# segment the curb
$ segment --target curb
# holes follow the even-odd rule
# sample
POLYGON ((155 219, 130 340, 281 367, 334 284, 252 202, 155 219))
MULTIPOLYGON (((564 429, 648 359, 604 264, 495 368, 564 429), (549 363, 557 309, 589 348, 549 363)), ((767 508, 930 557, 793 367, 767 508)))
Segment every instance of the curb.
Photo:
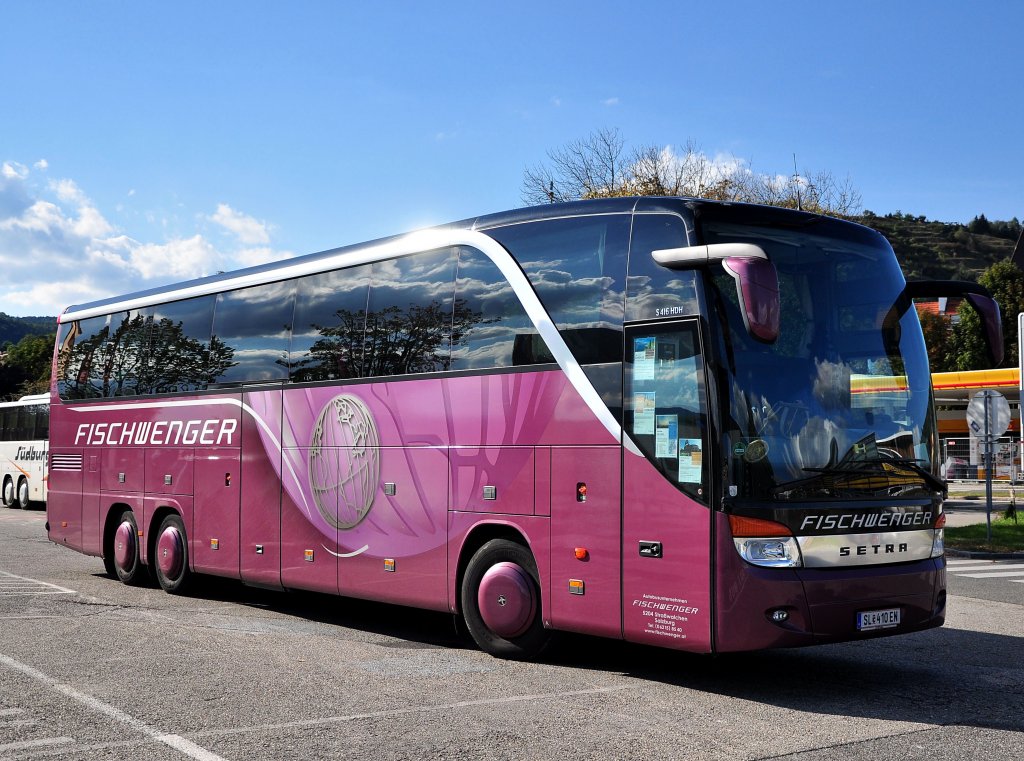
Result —
POLYGON ((1018 552, 993 552, 945 549, 945 555, 949 557, 985 560, 1024 560, 1024 553, 1018 552))

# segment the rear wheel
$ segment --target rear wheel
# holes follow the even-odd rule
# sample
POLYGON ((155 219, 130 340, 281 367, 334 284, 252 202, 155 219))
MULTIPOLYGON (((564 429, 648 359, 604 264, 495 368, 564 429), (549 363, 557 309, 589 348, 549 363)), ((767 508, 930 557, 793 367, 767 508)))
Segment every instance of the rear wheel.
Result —
POLYGON ((134 513, 130 510, 125 510, 122 514, 114 531, 113 542, 113 563, 114 571, 118 579, 127 585, 137 585, 144 582, 147 570, 140 560, 138 528, 134 513))
POLYGON ((15 496, 15 492, 14 483, 11 477, 7 476, 3 481, 2 494, 0 497, 4 506, 9 508, 14 506, 15 496))
POLYGON ((29 509, 30 505, 28 479, 22 478, 19 480, 17 492, 17 506, 24 510, 29 509))
POLYGON ((189 585, 192 575, 189 568, 187 537, 182 519, 175 513, 164 518, 157 533, 155 558, 153 559, 155 575, 160 586, 169 593, 176 594, 184 592, 189 585))
POLYGON ((550 633, 544 629, 541 618, 541 600, 539 580, 535 562, 529 550, 521 544, 503 539, 495 539, 484 544, 472 557, 467 567, 461 590, 461 608, 466 625, 475 642, 485 651, 495 656, 512 659, 533 659, 542 652, 550 640, 550 633))

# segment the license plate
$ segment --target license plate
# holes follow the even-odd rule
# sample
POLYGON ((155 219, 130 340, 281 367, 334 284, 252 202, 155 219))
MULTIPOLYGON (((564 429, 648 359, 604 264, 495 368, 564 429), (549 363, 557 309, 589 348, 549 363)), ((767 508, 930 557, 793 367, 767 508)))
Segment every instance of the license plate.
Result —
POLYGON ((901 612, 899 608, 889 609, 867 611, 862 611, 857 613, 857 630, 864 631, 891 628, 898 626, 901 620, 901 612))

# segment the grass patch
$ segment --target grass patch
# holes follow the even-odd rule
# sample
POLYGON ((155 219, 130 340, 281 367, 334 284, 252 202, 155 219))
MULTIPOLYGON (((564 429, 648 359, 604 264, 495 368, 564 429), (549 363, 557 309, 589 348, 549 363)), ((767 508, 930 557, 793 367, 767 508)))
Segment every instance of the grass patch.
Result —
POLYGON ((944 535, 946 548, 967 551, 1004 552, 1024 552, 1024 516, 1018 515, 1017 521, 994 512, 991 526, 992 540, 990 544, 987 539, 987 524, 982 523, 959 527, 946 527, 944 535))

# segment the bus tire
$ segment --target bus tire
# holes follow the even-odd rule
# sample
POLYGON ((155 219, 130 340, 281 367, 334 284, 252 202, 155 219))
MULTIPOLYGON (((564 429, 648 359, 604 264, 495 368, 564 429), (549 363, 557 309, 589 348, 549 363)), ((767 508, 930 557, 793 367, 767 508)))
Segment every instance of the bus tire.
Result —
POLYGON ((128 508, 121 515, 114 530, 112 545, 113 549, 113 563, 115 574, 120 581, 128 585, 141 585, 145 580, 147 570, 140 557, 140 546, 137 523, 133 512, 128 508))
POLYGON ((159 584, 164 591, 173 594, 183 593, 189 586, 192 575, 189 568, 188 545, 184 524, 180 516, 176 514, 170 514, 163 519, 157 532, 153 562, 153 570, 159 584))
POLYGON ((29 488, 27 479, 23 478, 19 479, 17 493, 17 507, 23 510, 26 510, 30 508, 29 488))
POLYGON ((541 616, 541 599, 539 579, 534 559, 530 551, 523 545, 506 539, 493 539, 482 546, 472 557, 466 569, 460 593, 462 614, 467 628, 474 640, 483 651, 498 657, 517 660, 533 659, 543 652, 550 639, 550 632, 544 629, 541 616))
POLYGON ((15 492, 13 479, 9 476, 4 478, 2 490, 2 495, 0 498, 4 506, 10 508, 14 506, 15 498, 15 492))

